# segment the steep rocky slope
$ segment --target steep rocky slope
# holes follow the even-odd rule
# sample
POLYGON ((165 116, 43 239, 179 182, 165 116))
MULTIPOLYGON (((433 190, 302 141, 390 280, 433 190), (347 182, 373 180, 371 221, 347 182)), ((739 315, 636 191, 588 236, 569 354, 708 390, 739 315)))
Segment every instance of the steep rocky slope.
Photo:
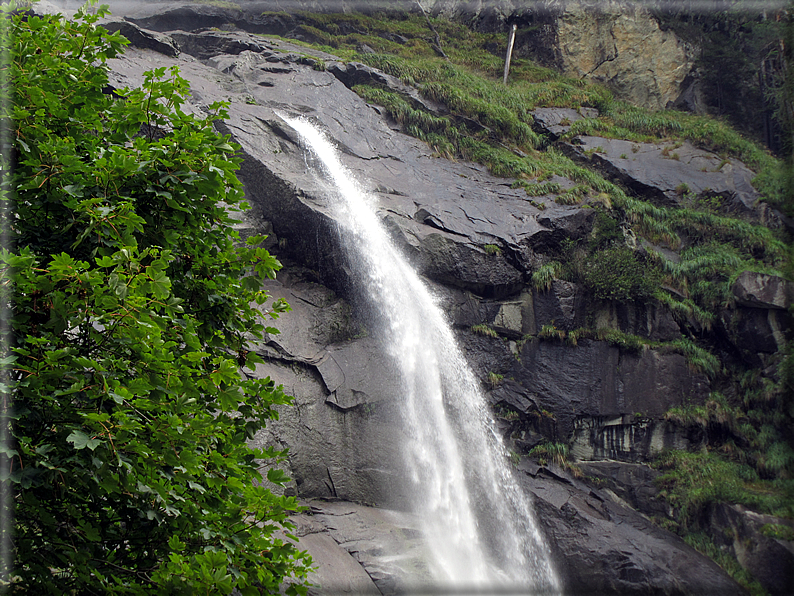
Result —
MULTIPOLYGON (((584 246, 608 232, 639 254, 651 249, 679 260, 678 252, 637 236, 628 223, 610 228, 598 207, 611 199, 594 191, 577 201, 560 200, 582 180, 556 173, 543 182, 494 177, 481 164, 443 159, 423 142, 404 135, 388 109, 365 101, 349 88, 364 83, 394 92, 431 114, 444 115, 446 107, 382 71, 288 42, 228 28, 286 34, 291 15, 255 15, 203 6, 163 3, 135 22, 161 31, 143 30, 129 21, 107 23, 129 37, 135 46, 112 64, 114 87, 139 85, 146 69, 176 65, 191 84, 194 111, 218 98, 231 102, 229 121, 217 124, 239 144, 244 158, 240 174, 253 207, 241 227, 243 233, 267 231, 271 248, 288 266, 267 290, 291 303, 294 311, 278 322, 282 332, 261 349, 268 363, 259 372, 281 383, 297 400, 259 441, 289 446, 293 489, 300 497, 338 499, 398 510, 406 506, 400 479, 399 401, 378 339, 368 334, 368 315, 348 278, 350 271, 322 183, 308 172, 302 146, 277 113, 303 114, 324 127, 343 151, 345 164, 378 200, 380 213, 397 243, 434 288, 459 332, 460 340, 486 388, 504 434, 512 441, 526 489, 532 493, 569 592, 666 593, 734 592, 739 589, 720 569, 672 535, 650 524, 643 516, 666 517, 669 508, 652 479, 659 474, 643 465, 664 450, 700 447, 709 441, 709 427, 669 413, 715 408, 712 393, 730 386, 720 369, 726 366, 756 367, 771 381, 790 327, 791 284, 779 276, 748 271, 732 285, 731 307, 721 309, 707 326, 693 309, 683 315, 660 300, 603 300, 579 284, 553 275, 544 283, 537 279, 570 245, 584 246), (545 457, 539 464, 521 456, 550 444, 566 444, 592 481, 587 484, 545 457), (722 359, 715 366, 690 339, 705 338, 722 359)), ((561 154, 654 205, 673 208, 699 200, 719 202, 719 212, 778 229, 786 219, 758 198, 751 170, 738 160, 679 141, 616 139, 581 133, 600 121, 598 109, 550 107, 533 110, 532 125, 561 154)), ((393 535, 412 536, 410 522, 402 519, 395 528, 375 521, 381 514, 356 506, 364 534, 346 535, 333 520, 335 505, 318 504, 305 532, 319 560, 347 566, 353 556, 382 594, 402 590, 401 571, 379 559, 383 550, 408 548, 393 535)), ((714 535, 730 527, 728 547, 743 554, 745 566, 764 574, 768 591, 784 587, 792 543, 767 537, 742 508, 713 512, 714 535), (779 562, 771 566, 765 553, 775 551, 779 562)), ((338 574, 325 578, 325 589, 338 588, 338 574)), ((789 522, 771 517, 765 523, 786 527, 789 522)))

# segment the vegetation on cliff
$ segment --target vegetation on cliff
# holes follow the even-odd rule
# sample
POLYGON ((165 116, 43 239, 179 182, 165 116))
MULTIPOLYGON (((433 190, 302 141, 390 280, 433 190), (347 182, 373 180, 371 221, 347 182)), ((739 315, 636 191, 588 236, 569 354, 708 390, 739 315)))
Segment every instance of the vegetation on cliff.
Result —
MULTIPOLYGON (((272 277, 280 265, 253 237, 241 246, 232 213, 244 208, 235 147, 212 129, 212 120, 224 118, 224 105, 212 105, 205 120, 180 111, 188 86, 175 70, 149 72, 143 88, 109 93, 106 60, 119 54, 127 40, 96 26, 97 17, 80 10, 75 21, 13 13, 13 5, 2 6, 3 46, 10 49, 9 73, 2 87, 2 120, 10 131, 11 152, 3 151, 3 171, 11 172, 2 193, 10 246, 0 251, 2 304, 13 307, 12 329, 3 329, 6 348, 3 422, 13 438, 2 454, 3 482, 11 485, 15 527, 2 529, 13 542, 13 569, 3 569, 10 593, 115 594, 275 593, 294 580, 287 593, 306 593, 301 583, 310 561, 290 540, 288 516, 299 508, 294 498, 276 496, 262 485, 261 467, 277 464, 283 452, 250 448, 245 442, 290 399, 272 381, 241 377, 240 368, 253 368, 261 359, 249 349, 251 340, 276 331, 265 327, 252 303, 263 305, 269 297, 260 290, 262 278, 272 277)), ((286 477, 274 467, 266 474, 270 483, 283 484, 286 477)), ((288 307, 279 301, 267 311, 274 318, 288 307)))

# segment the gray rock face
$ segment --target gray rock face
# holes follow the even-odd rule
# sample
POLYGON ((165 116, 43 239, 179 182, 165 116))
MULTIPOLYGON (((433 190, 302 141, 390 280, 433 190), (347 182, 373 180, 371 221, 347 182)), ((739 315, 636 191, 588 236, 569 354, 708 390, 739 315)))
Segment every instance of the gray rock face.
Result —
POLYGON ((409 514, 399 511, 374 508, 347 502, 313 500, 306 503, 309 508, 308 513, 293 517, 300 546, 311 554, 318 570, 308 578, 315 586, 308 591, 311 595, 347 594, 388 596, 398 594, 418 593, 421 589, 434 585, 427 563, 429 556, 423 543, 419 520, 409 514))
POLYGON ((752 308, 775 309, 787 309, 794 299, 794 283, 777 276, 745 271, 737 279, 732 288, 733 293, 738 303, 752 308))
POLYGON ((552 140, 556 140, 563 134, 570 130, 572 124, 584 118, 594 118, 598 116, 598 110, 591 108, 581 108, 577 110, 570 108, 538 108, 532 112, 534 120, 534 126, 539 132, 547 134, 552 140))
POLYGON ((723 336, 746 361, 757 366, 762 364, 764 355, 772 354, 783 348, 794 332, 794 321, 788 309, 794 296, 794 284, 778 276, 745 271, 737 279, 732 287, 732 291, 738 306, 730 310, 724 310, 720 317, 720 325, 723 336))
POLYGON ((760 514, 750 511, 739 505, 719 504, 711 509, 709 520, 718 541, 733 551, 738 561, 752 576, 756 578, 769 593, 777 595, 790 594, 794 581, 794 541, 774 538, 760 531, 765 527, 775 527, 788 530, 790 534, 794 530, 791 521, 773 516, 760 514))
POLYGON ((294 398, 294 405, 281 409, 278 423, 270 425, 254 440, 261 445, 276 444, 290 446, 289 470, 296 483, 297 493, 303 497, 337 498, 394 508, 407 507, 407 496, 401 479, 405 477, 398 445, 402 443, 400 416, 394 398, 398 390, 390 364, 377 344, 352 318, 350 307, 324 286, 307 281, 299 270, 279 276, 279 280, 268 283, 265 288, 274 298, 286 298, 293 310, 279 322, 280 335, 272 336, 260 352, 267 362, 255 371, 260 378, 269 377, 294 398))
POLYGON ((258 216, 273 223, 274 233, 285 241, 284 254, 296 257, 330 277, 324 279, 338 289, 346 287, 342 273, 333 214, 328 210, 324 185, 307 172, 304 153, 296 136, 277 114, 281 111, 311 118, 323 126, 342 150, 345 166, 366 185, 379 204, 382 215, 398 241, 423 274, 436 280, 494 298, 514 293, 524 282, 524 267, 535 250, 543 250, 567 237, 579 238, 590 231, 594 212, 549 202, 543 212, 531 204, 522 190, 510 188, 509 181, 492 177, 480 166, 437 159, 425 144, 392 130, 379 113, 354 94, 332 73, 348 73, 349 69, 316 70, 315 62, 329 57, 318 52, 307 58, 305 49, 241 34, 234 36, 214 32, 195 34, 174 33, 179 46, 204 58, 213 46, 240 53, 214 56, 205 65, 188 57, 170 58, 133 49, 113 66, 117 85, 135 83, 145 68, 170 63, 179 64, 199 106, 215 99, 232 98, 230 117, 222 126, 242 147, 246 159, 240 172, 258 216), (500 246, 506 257, 495 260, 481 248, 485 243, 500 246))
POLYGON ((719 328, 723 337, 729 345, 749 363, 756 366, 760 365, 764 356, 774 353, 784 348, 786 341, 791 338, 794 331, 794 322, 789 312, 778 309, 765 309, 739 306, 733 309, 721 311, 719 321, 719 328))
MULTIPOLYGON (((522 462, 522 483, 533 496, 552 552, 565 577, 563 589, 565 594, 741 594, 742 590, 715 564, 686 545, 683 541, 652 525, 636 513, 613 503, 604 491, 595 491, 570 478, 563 482, 553 473, 522 462)), ((311 554, 318 569, 309 579, 315 584, 309 594, 381 594, 385 595, 435 592, 427 564, 429 556, 424 547, 419 521, 405 512, 372 508, 347 502, 312 500, 306 503, 310 511, 293 518, 300 546, 311 554)))
POLYGON ((724 211, 744 215, 757 215, 755 205, 759 195, 751 185, 754 173, 736 160, 722 160, 719 156, 696 148, 689 143, 661 144, 637 143, 629 141, 590 136, 578 136, 570 143, 563 144, 565 151, 576 160, 586 160, 610 178, 621 183, 638 195, 666 206, 688 206, 695 201, 711 201, 724 211))
POLYGON ((575 421, 573 436, 571 440, 571 453, 578 460, 617 460, 621 462, 645 462, 650 461, 664 451, 672 449, 689 450, 703 444, 703 435, 693 430, 687 432, 676 426, 657 419, 625 414, 621 416, 581 416, 575 421))
POLYGON ((642 4, 611 0, 596 3, 576 0, 543 0, 530 3, 513 0, 494 2, 475 2, 455 0, 428 0, 427 5, 434 13, 463 20, 483 30, 506 31, 512 21, 519 25, 515 49, 518 55, 529 56, 576 78, 586 78, 603 82, 619 97, 652 109, 661 109, 679 100, 689 88, 696 50, 680 40, 670 30, 662 30, 656 20, 642 4))
POLYGON ((654 304, 607 303, 599 305, 596 309, 594 317, 596 328, 608 328, 619 329, 624 332, 646 338, 652 341, 667 341, 676 339, 681 337, 681 329, 670 312, 654 304))
POLYGON ((658 490, 653 483, 660 473, 648 465, 613 461, 580 462, 579 467, 584 474, 598 478, 603 487, 602 492, 610 491, 616 498, 612 501, 619 501, 646 515, 665 515, 668 507, 658 495, 658 490))
POLYGON ((144 30, 129 22, 121 20, 112 20, 103 23, 103 27, 112 33, 117 31, 129 40, 135 47, 152 50, 175 58, 179 53, 179 49, 173 38, 156 32, 144 30))
MULTIPOLYGON (((625 353, 605 342, 581 340, 576 348, 560 342, 544 341, 532 341, 525 344, 511 375, 524 389, 526 398, 554 414, 558 440, 566 441, 572 438, 578 419, 617 418, 640 412, 643 417, 660 418, 671 407, 691 403, 702 403, 708 393, 709 385, 705 376, 692 374, 683 356, 648 350, 637 355, 625 353)), ((632 446, 646 445, 647 451, 640 454, 645 457, 656 449, 650 435, 640 440, 627 441, 624 448, 614 450, 613 457, 632 446)))

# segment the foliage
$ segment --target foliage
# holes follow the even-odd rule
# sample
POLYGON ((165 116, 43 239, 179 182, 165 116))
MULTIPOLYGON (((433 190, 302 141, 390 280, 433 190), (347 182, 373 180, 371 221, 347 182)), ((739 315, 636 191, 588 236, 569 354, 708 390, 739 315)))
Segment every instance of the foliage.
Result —
POLYGON ((499 338, 499 334, 495 330, 489 326, 485 324, 478 324, 471 327, 471 331, 476 334, 481 335, 487 337, 495 338, 499 338))
MULTIPOLYGON (((537 335, 539 339, 565 341, 572 346, 577 346, 580 340, 585 339, 603 341, 625 352, 637 354, 647 349, 657 350, 661 353, 678 353, 685 357, 690 368, 695 372, 701 372, 714 379, 721 370, 720 361, 716 356, 690 339, 685 338, 669 341, 654 341, 616 329, 603 327, 596 329, 582 327, 568 331, 556 328, 552 322, 543 325, 537 335)), ((674 408, 670 412, 671 420, 680 421, 676 416, 685 414, 674 408)))
MULTIPOLYGON (((775 83, 770 76, 770 56, 776 49, 775 40, 781 36, 782 17, 780 7, 765 6, 763 18, 752 4, 739 0, 727 0, 716 10, 693 10, 684 3, 675 6, 668 4, 665 10, 659 10, 658 15, 665 27, 671 27, 680 37, 702 48, 695 67, 703 73, 701 88, 707 108, 711 113, 725 115, 740 130, 761 138, 770 134, 769 107, 764 101, 768 86, 775 83), (761 132, 766 128, 766 135, 761 132)), ((766 139, 767 143, 774 145, 773 139, 766 139)))
POLYGON ((568 464, 569 448, 567 444, 563 443, 556 443, 548 442, 536 446, 529 450, 527 455, 531 457, 547 459, 560 466, 564 467, 568 464))
POLYGON ((715 427, 729 431, 736 428, 742 415, 737 410, 729 405, 724 397, 718 393, 713 393, 704 405, 686 405, 671 408, 665 415, 665 419, 685 427, 692 426, 698 426, 704 429, 715 427))
MULTIPOLYGON (((425 96, 448 106, 450 115, 436 116, 393 92, 361 85, 355 89, 369 101, 382 105, 409 133, 428 142, 441 156, 466 158, 485 164, 495 175, 517 177, 529 196, 556 195, 557 203, 577 204, 594 196, 604 197, 603 203, 620 211, 611 215, 633 225, 635 231, 652 241, 680 249, 682 237, 700 244, 716 243, 731 247, 737 256, 730 271, 714 276, 704 268, 688 277, 673 275, 670 280, 678 293, 659 293, 661 279, 655 263, 650 263, 651 278, 643 281, 634 274, 648 262, 617 247, 596 256, 587 279, 602 298, 646 300, 656 297, 681 314, 693 317, 708 328, 714 318, 714 310, 724 303, 729 280, 744 269, 774 272, 787 252, 786 243, 768 228, 697 208, 664 208, 627 195, 623 190, 594 172, 575 163, 544 142, 522 132, 516 122, 531 122, 531 109, 540 106, 596 106, 601 116, 575 121, 567 136, 590 133, 639 141, 674 140, 673 148, 686 139, 705 149, 737 157, 759 172, 755 182, 767 199, 782 206, 785 197, 784 170, 778 160, 719 120, 675 111, 651 112, 613 99, 602 87, 572 81, 520 59, 511 84, 506 88, 499 83, 499 67, 478 48, 487 41, 484 37, 475 45, 472 32, 446 22, 449 62, 439 59, 429 48, 383 47, 382 53, 357 55, 359 59, 419 87, 425 96), (576 186, 564 191, 557 182, 541 182, 552 175, 570 178, 576 186), (620 273, 607 270, 612 262, 621 265, 620 273), (489 105, 487 112, 479 103, 482 99, 489 105), (519 148, 524 155, 510 150, 511 146, 519 148), (470 41, 468 48, 457 39, 470 41)), ((535 287, 546 287, 551 280, 549 266, 532 274, 535 287)), ((369 24, 368 33, 384 28, 398 30, 406 21, 369 24)), ((424 24, 417 20, 401 34, 416 40, 424 24)), ((566 272, 555 270, 554 275, 568 279, 580 277, 569 267, 566 272)))
MULTIPOLYGON (((386 12, 374 15, 301 13, 303 38, 312 39, 343 58, 362 61, 419 88, 425 97, 445 104, 452 112, 449 118, 465 124, 469 133, 478 135, 493 147, 516 147, 530 151, 526 158, 513 160, 508 172, 502 165, 499 175, 516 176, 528 171, 522 161, 534 161, 545 157, 532 154, 531 149, 544 149, 548 142, 531 131, 531 111, 538 107, 597 107, 600 117, 577 120, 566 135, 595 134, 638 141, 687 140, 712 151, 739 158, 759 173, 758 183, 767 199, 779 203, 784 192, 779 162, 758 146, 718 119, 670 110, 652 112, 614 99, 609 91, 602 86, 566 77, 516 56, 513 60, 510 85, 501 85, 502 59, 484 48, 505 45, 502 36, 476 32, 460 23, 438 19, 427 21, 419 15, 386 12), (436 31, 442 35, 448 60, 439 57, 433 41, 436 31), (356 50, 363 44, 375 49, 375 53, 360 53, 356 50)), ((466 156, 489 165, 493 154, 480 148, 466 156)), ((409 132, 423 139, 418 127, 409 132)))
POLYGON ((663 473, 658 479, 660 495, 675 508, 677 520, 683 528, 697 528, 699 520, 709 505, 720 502, 744 505, 758 511, 785 517, 794 517, 794 502, 791 497, 792 482, 762 480, 752 466, 734 461, 711 451, 704 450, 696 453, 673 451, 663 453, 655 464, 663 473))
POLYGON ((545 466, 550 461, 571 473, 575 478, 582 478, 584 475, 580 467, 570 460, 570 451, 568 445, 564 443, 559 443, 547 442, 536 446, 529 450, 527 456, 537 459, 539 464, 545 466))
POLYGON ((503 383, 504 379, 504 375, 490 371, 487 376, 487 383, 491 389, 495 389, 499 387, 503 383))
POLYGON ((779 524, 765 524, 760 528, 760 532, 765 535, 775 539, 787 541, 794 541, 794 530, 791 526, 779 524))
POLYGON ((531 279, 533 287, 537 290, 542 290, 547 291, 551 289, 554 280, 560 273, 562 266, 558 261, 552 261, 542 265, 532 273, 531 279))
MULTIPOLYGON (((95 25, 104 8, 92 15, 82 8, 73 22, 57 16, 8 16, 13 6, 1 8, 11 54, 10 88, 3 88, 2 117, 13 128, 13 195, 3 194, 4 205, 16 212, 9 225, 13 249, 0 252, 1 300, 14 306, 13 338, 7 358, 13 388, 13 449, 8 450, 15 511, 14 593, 239 594, 278 593, 282 580, 301 581, 311 560, 290 541, 288 514, 298 509, 295 499, 276 496, 262 485, 261 466, 275 464, 284 454, 273 449, 254 449, 245 444, 289 399, 271 380, 241 377, 240 366, 250 369, 261 360, 251 349, 250 341, 277 330, 264 327, 252 302, 262 306, 268 297, 259 290, 263 278, 272 277, 280 264, 251 238, 241 246, 230 211, 244 209, 234 146, 212 129, 212 121, 226 116, 223 104, 212 105, 205 120, 180 111, 189 87, 176 70, 148 72, 143 88, 119 90, 120 100, 102 93, 108 82, 105 60, 119 54, 127 40, 95 25)), ((266 480, 279 485, 287 480, 281 470, 269 469, 266 480)), ((267 313, 274 318, 288 307, 276 301, 267 313)), ((288 591, 305 593, 306 587, 295 584, 288 591)))
POLYGON ((658 285, 660 274, 659 270, 649 263, 626 245, 610 247, 594 253, 589 259, 584 276, 584 282, 596 299, 602 300, 625 301, 645 300, 653 296, 658 285))
MULTIPOLYGON (((653 345, 650 341, 635 335, 628 334, 616 329, 603 328, 596 331, 595 336, 598 339, 606 342, 613 346, 629 352, 639 353, 646 347, 653 345)), ((580 337, 583 332, 580 330, 580 337)))
POLYGON ((675 339, 668 344, 670 350, 680 353, 686 357, 689 365, 694 371, 706 373, 709 377, 714 378, 721 370, 720 360, 712 353, 696 344, 694 341, 688 338, 675 339))
POLYGON ((566 335, 566 331, 562 329, 557 329, 553 323, 548 323, 543 325, 538 333, 538 337, 542 339, 553 339, 560 340, 564 339, 566 335))

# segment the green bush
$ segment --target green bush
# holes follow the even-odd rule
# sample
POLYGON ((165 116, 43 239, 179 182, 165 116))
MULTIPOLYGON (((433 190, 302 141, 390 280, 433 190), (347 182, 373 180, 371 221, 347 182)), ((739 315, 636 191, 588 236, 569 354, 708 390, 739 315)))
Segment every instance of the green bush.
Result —
POLYGON ((794 541, 794 530, 791 526, 779 524, 764 524, 760 529, 761 533, 775 539, 789 541, 794 541))
POLYGON ((564 467, 568 465, 569 449, 568 445, 564 443, 557 443, 547 442, 534 447, 527 452, 527 456, 546 460, 550 460, 559 466, 564 467))
MULTIPOLYGON (((13 490, 14 530, 13 593, 244 594, 278 593, 281 583, 298 581, 287 592, 301 594, 309 560, 290 540, 288 515, 299 509, 295 499, 277 496, 264 487, 260 466, 276 464, 285 454, 272 449, 251 449, 246 442, 290 399, 270 380, 241 377, 240 367, 252 369, 261 359, 252 350, 250 341, 277 330, 265 327, 252 303, 263 305, 268 297, 258 289, 281 265, 252 238, 241 246, 230 211, 244 209, 235 147, 213 130, 212 121, 226 117, 223 104, 212 105, 205 120, 180 111, 189 89, 176 70, 148 72, 142 89, 119 90, 120 100, 102 93, 108 82, 105 60, 119 54, 127 40, 95 25, 103 9, 94 16, 82 8, 73 22, 54 16, 8 16, 13 7, 5 4, 0 13, 11 58, 0 107, 14 143, 13 193, 2 192, 3 208, 15 210, 9 231, 11 249, 0 252, 0 299, 14 305, 13 336, 5 362, 13 396, 13 449, 6 449, 4 471, 13 490)), ((266 474, 271 483, 282 484, 288 479, 275 467, 266 474)), ((278 301, 268 311, 274 318, 288 306, 278 301)))
POLYGON ((584 271, 584 282, 595 298, 602 300, 629 301, 640 301, 649 299, 654 295, 662 273, 651 264, 647 262, 627 246, 614 246, 593 253, 589 258, 584 271))
POLYGON ((624 236, 620 226, 617 220, 600 211, 597 212, 593 228, 592 237, 589 243, 590 250, 594 250, 607 247, 611 245, 618 245, 622 244, 624 240, 624 236))

